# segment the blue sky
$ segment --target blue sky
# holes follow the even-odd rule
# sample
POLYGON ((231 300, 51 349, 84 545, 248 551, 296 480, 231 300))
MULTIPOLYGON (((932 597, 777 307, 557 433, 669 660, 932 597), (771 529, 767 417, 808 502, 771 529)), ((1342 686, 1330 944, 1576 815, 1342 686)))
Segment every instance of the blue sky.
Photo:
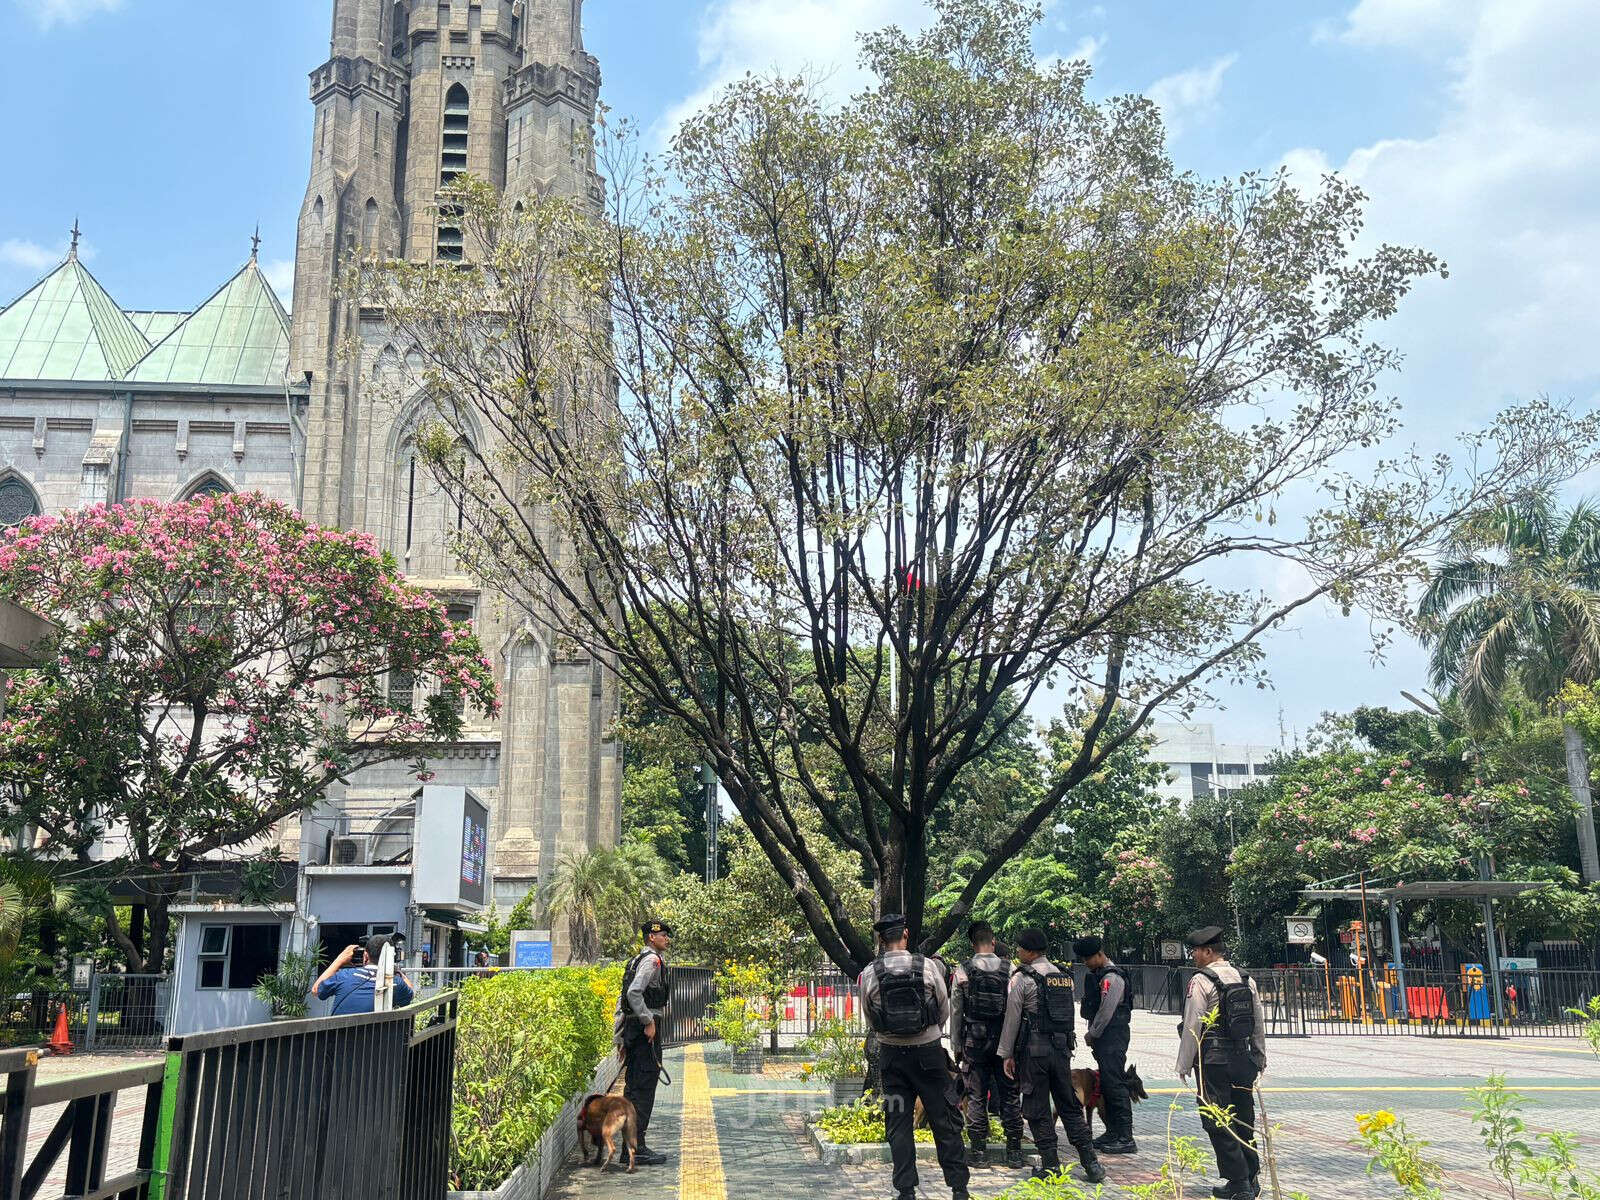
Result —
MULTIPOLYGON (((1544 393, 1593 405, 1600 383, 1594 291, 1600 270, 1600 6, 1593 0, 1053 0, 1037 35, 1039 54, 1090 58, 1100 93, 1145 92, 1164 105, 1178 162, 1208 175, 1288 166, 1300 179, 1339 169, 1370 191, 1370 238, 1426 245, 1449 261, 1452 278, 1425 284, 1386 330, 1408 359, 1388 388, 1404 402, 1411 438, 1434 449, 1513 399, 1544 393)), ((74 216, 81 218, 87 264, 126 308, 197 305, 245 259, 258 220, 264 241, 261 258, 287 298, 295 221, 309 161, 308 71, 326 58, 331 0, 0 0, 0 43, 9 51, 0 82, 0 147, 8 184, 0 193, 0 304, 60 259, 74 216)), ((587 0, 585 42, 602 63, 606 104, 660 134, 720 82, 748 70, 811 67, 843 91, 860 82, 853 47, 858 29, 927 20, 923 0, 587 0)), ((1225 710, 1208 715, 1230 739, 1277 742, 1280 704, 1288 728, 1303 730, 1323 711, 1368 702, 1399 704, 1398 689, 1424 683, 1421 652, 1402 642, 1377 669, 1367 663, 1367 623, 1316 611, 1267 643, 1276 690, 1224 694, 1225 710)), ((1266 589, 1293 587, 1288 578, 1257 580, 1266 589)))

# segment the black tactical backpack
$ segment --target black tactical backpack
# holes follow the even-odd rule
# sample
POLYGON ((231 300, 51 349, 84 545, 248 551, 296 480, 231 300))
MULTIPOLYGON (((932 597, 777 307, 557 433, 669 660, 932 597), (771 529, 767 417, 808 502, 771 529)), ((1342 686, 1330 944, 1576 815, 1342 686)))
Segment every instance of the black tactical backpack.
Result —
POLYGON ((962 1013, 964 1022, 974 1022, 984 1026, 1000 1022, 1004 1016, 1010 973, 1009 967, 1004 965, 995 969, 978 968, 972 960, 963 967, 966 974, 966 992, 962 1013))
POLYGON ((1201 967, 1198 973, 1208 979, 1217 990, 1218 998, 1216 1023, 1207 1038, 1216 1040, 1225 1051, 1229 1065, 1236 1080, 1244 1083, 1246 1075, 1251 1081, 1261 1068, 1254 1042, 1256 1027, 1256 998, 1247 978, 1241 971, 1239 983, 1224 983, 1214 971, 1201 967))
POLYGON ((911 955, 907 966, 888 967, 880 958, 878 965, 878 1004, 876 1010, 869 1010, 869 1018, 877 1033, 905 1037, 916 1036, 937 1022, 937 1012, 924 976, 925 960, 922 955, 911 955))
MULTIPOLYGON (((665 1010, 668 998, 668 970, 663 959, 655 978, 643 991, 643 998, 647 1007, 654 1011, 665 1010)), ((645 950, 636 955, 627 966, 621 985, 622 993, 624 997, 646 958, 656 955, 654 950, 645 950)))

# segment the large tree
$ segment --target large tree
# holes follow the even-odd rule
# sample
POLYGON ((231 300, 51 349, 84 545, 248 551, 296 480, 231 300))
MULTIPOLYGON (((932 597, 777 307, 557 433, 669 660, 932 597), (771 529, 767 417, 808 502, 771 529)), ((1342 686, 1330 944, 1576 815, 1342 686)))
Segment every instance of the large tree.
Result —
POLYGON ((0 735, 0 826, 43 830, 48 855, 136 881, 148 912, 148 938, 140 945, 108 909, 107 929, 134 971, 160 971, 169 935, 168 908, 194 873, 219 856, 244 854, 279 822, 310 807, 334 783, 369 765, 411 758, 423 779, 428 748, 459 736, 468 703, 487 714, 495 709, 493 678, 470 631, 451 622, 439 602, 409 587, 366 535, 318 529, 289 509, 258 494, 226 494, 173 504, 144 500, 31 519, 0 537, 0 595, 48 615, 62 627, 38 667, 11 675, 0 735), (403 691, 390 686, 396 673, 408 682, 403 691))
POLYGON ((926 34, 887 29, 862 42, 876 85, 838 105, 803 80, 745 78, 683 124, 659 165, 610 152, 615 186, 600 222, 555 199, 505 207, 484 185, 464 184, 445 199, 471 245, 466 264, 357 267, 352 280, 419 356, 440 422, 421 442, 435 474, 464 504, 464 554, 479 571, 684 724, 835 962, 856 969, 874 954, 870 930, 850 912, 799 816, 804 806, 867 864, 879 910, 903 910, 922 945, 942 945, 1000 870, 1160 707, 1182 708, 1211 680, 1259 676, 1261 634, 1321 599, 1398 618, 1438 530, 1523 483, 1563 476, 1588 459, 1597 423, 1543 402, 1501 416, 1460 472, 1440 458, 1374 462, 1368 453, 1396 433, 1396 409, 1375 387, 1398 358, 1369 334, 1437 260, 1390 244, 1357 254, 1363 197, 1337 178, 1304 195, 1280 175, 1205 182, 1172 167, 1156 109, 1140 97, 1091 102, 1084 63, 1040 63, 1029 41, 1038 8, 1017 0, 942 0, 926 34), (1007 732, 998 705, 1020 714, 1050 685, 1085 690, 1095 709, 1031 806, 993 840, 937 921, 927 921, 930 822, 964 771, 1007 732), (1269 577, 1305 581, 1286 595, 1251 586, 1269 577))
MULTIPOLYGON (((1470 722, 1481 730, 1500 715, 1503 696, 1514 674, 1533 701, 1555 705, 1566 684, 1589 685, 1600 681, 1600 508, 1587 502, 1563 510, 1545 490, 1464 520, 1452 531, 1443 560, 1431 574, 1421 607, 1432 648, 1431 666, 1435 687, 1453 688, 1470 722)), ((1562 714, 1568 784, 1575 813, 1582 877, 1586 883, 1600 882, 1600 863, 1592 803, 1588 754, 1580 728, 1562 714)))

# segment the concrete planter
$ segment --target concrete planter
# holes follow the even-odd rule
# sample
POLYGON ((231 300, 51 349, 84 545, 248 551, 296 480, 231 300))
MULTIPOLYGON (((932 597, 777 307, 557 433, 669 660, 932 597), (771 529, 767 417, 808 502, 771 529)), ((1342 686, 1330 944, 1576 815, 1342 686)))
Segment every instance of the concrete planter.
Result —
POLYGON ((856 1104, 864 1095, 864 1080, 860 1076, 846 1079, 829 1081, 829 1098, 831 1107, 838 1107, 856 1104))
POLYGON ((497 1190, 449 1191, 446 1200, 541 1200, 549 1191, 566 1158, 577 1146, 576 1116, 583 1099, 590 1094, 604 1094, 612 1087, 622 1068, 614 1053, 607 1053, 596 1067, 590 1086, 569 1100, 543 1135, 534 1149, 510 1177, 497 1190))
POLYGON ((764 1074, 764 1049, 758 1044, 754 1049, 746 1051, 730 1050, 730 1070, 732 1074, 749 1075, 764 1074))

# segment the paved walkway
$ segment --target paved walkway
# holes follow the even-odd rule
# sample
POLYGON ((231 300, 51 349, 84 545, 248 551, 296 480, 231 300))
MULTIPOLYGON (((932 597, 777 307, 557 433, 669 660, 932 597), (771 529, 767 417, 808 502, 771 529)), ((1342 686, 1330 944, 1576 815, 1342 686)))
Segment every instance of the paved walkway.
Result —
MULTIPOLYGON (((1446 1165, 1451 1199, 1500 1193, 1483 1172, 1465 1090, 1497 1071, 1531 1100, 1525 1116, 1533 1130, 1566 1129, 1579 1132, 1587 1161, 1600 1170, 1600 1063, 1575 1039, 1481 1040, 1376 1036, 1273 1039, 1263 1090, 1279 1135, 1283 1189, 1304 1191, 1316 1199, 1387 1200, 1399 1194, 1393 1184, 1366 1174, 1366 1158, 1354 1145, 1353 1113, 1385 1107, 1405 1117, 1446 1165)), ((674 1083, 660 1091, 649 1143, 670 1156, 666 1167, 602 1173, 572 1165, 554 1190, 558 1200, 642 1200, 681 1196, 686 1200, 774 1200, 778 1197, 890 1197, 888 1165, 829 1167, 819 1164, 804 1131, 804 1114, 825 1104, 821 1089, 798 1080, 792 1060, 770 1063, 767 1077, 733 1076, 721 1047, 696 1045, 671 1052, 666 1062, 674 1083)), ((1135 1129, 1142 1153, 1108 1160, 1107 1198, 1128 1195, 1123 1185, 1152 1182, 1159 1169, 1169 1121, 1174 1135, 1202 1137, 1192 1099, 1173 1076, 1173 1020, 1138 1014, 1133 1056, 1153 1096, 1135 1110, 1135 1129)), ((1019 1179, 1017 1173, 994 1169, 974 1172, 971 1192, 993 1198, 1019 1179)), ((935 1198, 948 1196, 935 1164, 922 1169, 922 1194, 935 1198)), ((1215 1177, 1190 1187, 1189 1195, 1207 1195, 1215 1177)))

